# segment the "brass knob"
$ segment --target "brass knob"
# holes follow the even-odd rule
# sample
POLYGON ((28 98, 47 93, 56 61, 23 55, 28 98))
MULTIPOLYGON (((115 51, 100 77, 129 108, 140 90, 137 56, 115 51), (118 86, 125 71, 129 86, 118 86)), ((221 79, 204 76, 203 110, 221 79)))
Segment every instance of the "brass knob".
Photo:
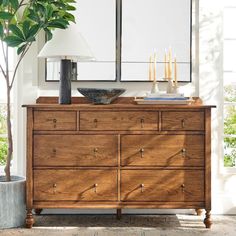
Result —
POLYGON ((140 121, 141 123, 141 128, 145 127, 144 126, 144 119, 142 117, 140 121))
POLYGON ((55 182, 53 185, 53 194, 57 193, 56 192, 56 189, 57 185, 55 182))
POLYGON ((94 184, 94 192, 97 193, 97 190, 98 184, 94 184))
POLYGON ((182 150, 182 156, 185 157, 186 157, 186 149, 184 147, 182 150))
POLYGON ((144 150, 145 152, 144 148, 142 148, 140 149, 141 157, 142 159, 144 156, 144 150))
POLYGON ((53 123, 57 123, 57 119, 53 119, 53 123))
POLYGON ((94 128, 98 128, 97 127, 98 120, 96 119, 94 119, 94 128))
POLYGON ((98 149, 99 148, 94 148, 93 153, 94 151, 94 156, 97 157, 98 149))
POLYGON ((183 119, 181 120, 182 128, 185 128, 185 119, 183 119))
POLYGON ((181 186, 183 194, 185 191, 185 184, 183 184, 181 186))
POLYGON ((141 189, 142 194, 144 191, 144 184, 142 184, 140 185, 141 189))

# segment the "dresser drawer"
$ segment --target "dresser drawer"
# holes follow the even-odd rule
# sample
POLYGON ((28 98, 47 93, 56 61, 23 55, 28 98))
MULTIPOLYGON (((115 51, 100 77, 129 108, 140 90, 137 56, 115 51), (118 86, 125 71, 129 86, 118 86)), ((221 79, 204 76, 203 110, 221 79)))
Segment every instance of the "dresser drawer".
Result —
POLYGON ((76 112, 72 111, 65 111, 67 112, 59 111, 35 111, 34 114, 34 130, 68 130, 68 131, 77 129, 77 121, 76 123, 77 117, 76 112))
POLYGON ((80 130, 105 130, 103 131, 112 130, 114 131, 119 130, 157 130, 158 126, 158 112, 130 112, 124 111, 106 112, 102 112, 98 111, 96 112, 80 112, 80 130))
POLYGON ((117 166, 118 144, 118 137, 114 135, 35 135, 34 138, 34 161, 33 159, 34 166, 117 166))
POLYGON ((34 170, 34 193, 33 191, 35 201, 59 201, 63 200, 80 201, 117 201, 117 170, 34 170))
POLYGON ((121 201, 143 201, 145 202, 150 201, 181 202, 192 202, 197 201, 199 202, 204 201, 204 171, 198 170, 133 170, 121 170, 121 201))
POLYGON ((162 112, 162 120, 161 129, 165 131, 172 130, 187 130, 192 131, 190 130, 200 131, 204 130, 204 112, 186 112, 182 111, 178 112, 166 111, 167 112, 162 112))
POLYGON ((204 135, 121 135, 121 166, 162 166, 166 167, 171 166, 204 166, 204 135))

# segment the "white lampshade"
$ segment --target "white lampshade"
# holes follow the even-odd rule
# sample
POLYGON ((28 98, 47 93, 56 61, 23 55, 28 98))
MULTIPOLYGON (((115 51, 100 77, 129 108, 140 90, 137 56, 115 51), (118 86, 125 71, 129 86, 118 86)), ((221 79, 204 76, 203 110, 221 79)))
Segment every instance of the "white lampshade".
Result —
POLYGON ((44 46, 38 55, 38 57, 43 58, 66 59, 64 58, 80 61, 94 60, 94 57, 86 41, 78 30, 78 26, 76 24, 72 24, 66 29, 56 29, 53 33, 53 38, 44 45, 44 46))

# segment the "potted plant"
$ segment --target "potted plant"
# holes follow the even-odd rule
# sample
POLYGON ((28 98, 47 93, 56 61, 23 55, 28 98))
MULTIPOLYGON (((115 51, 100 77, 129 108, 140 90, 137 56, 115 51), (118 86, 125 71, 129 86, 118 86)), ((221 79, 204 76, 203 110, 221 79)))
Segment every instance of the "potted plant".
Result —
POLYGON ((5 171, 5 175, 0 175, 0 228, 5 228, 16 227, 22 225, 24 221, 25 211, 24 207, 25 203, 24 197, 25 187, 25 179, 17 176, 11 176, 10 167, 13 154, 13 141, 12 134, 11 111, 11 93, 19 65, 38 35, 41 30, 45 32, 48 40, 52 39, 52 30, 57 28, 66 29, 71 22, 74 22, 74 16, 69 12, 75 10, 75 8, 72 4, 76 1, 72 0, 0 0, 0 50, 5 62, 0 64, 1 77, 6 81, 6 98, 7 102, 6 106, 7 148, 5 171), (17 62, 12 73, 9 70, 9 47, 16 48, 18 56, 17 62))

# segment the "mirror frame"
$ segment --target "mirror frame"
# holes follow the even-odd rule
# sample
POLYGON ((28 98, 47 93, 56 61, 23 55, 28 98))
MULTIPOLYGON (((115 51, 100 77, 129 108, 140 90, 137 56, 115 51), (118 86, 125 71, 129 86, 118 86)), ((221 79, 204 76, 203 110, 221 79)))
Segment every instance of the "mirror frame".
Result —
MULTIPOLYGON (((138 83, 152 83, 152 81, 146 80, 122 80, 122 4, 123 0, 115 0, 116 2, 116 18, 116 26, 115 24, 116 30, 116 39, 115 46, 116 44, 115 61, 115 79, 113 80, 74 80, 71 82, 105 82, 112 83, 110 82, 131 83, 133 82, 138 83)), ((190 26, 189 24, 190 30, 190 76, 190 80, 188 81, 179 81, 177 82, 184 83, 190 83, 192 82, 193 64, 193 51, 192 53, 193 47, 193 0, 189 0, 190 2, 190 26)), ((47 80, 47 59, 45 59, 45 82, 59 82, 59 80, 47 80)), ((165 83, 167 81, 160 80, 156 80, 159 82, 163 82, 165 83)), ((46 39, 45 37, 45 41, 46 43, 46 39)))

